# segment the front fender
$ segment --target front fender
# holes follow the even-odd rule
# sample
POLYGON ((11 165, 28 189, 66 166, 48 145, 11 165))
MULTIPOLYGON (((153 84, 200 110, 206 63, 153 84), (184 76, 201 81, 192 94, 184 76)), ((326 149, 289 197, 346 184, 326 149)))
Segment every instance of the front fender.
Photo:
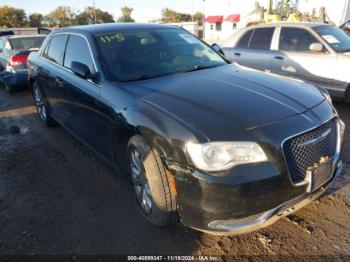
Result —
POLYGON ((149 103, 139 103, 137 107, 129 108, 126 110, 125 119, 127 119, 127 124, 143 137, 151 147, 157 149, 162 156, 169 161, 181 164, 186 164, 189 162, 185 152, 185 146, 188 141, 198 141, 198 136, 195 135, 195 131, 190 127, 187 126, 177 119, 156 107, 148 104, 149 103))

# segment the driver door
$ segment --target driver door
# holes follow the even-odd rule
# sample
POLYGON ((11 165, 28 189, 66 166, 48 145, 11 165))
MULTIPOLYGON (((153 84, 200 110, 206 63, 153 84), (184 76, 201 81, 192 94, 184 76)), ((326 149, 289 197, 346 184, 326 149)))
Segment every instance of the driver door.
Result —
POLYGON ((329 89, 332 90, 337 60, 335 55, 329 53, 323 44, 323 50, 319 52, 313 51, 310 50, 310 46, 315 43, 321 44, 319 40, 308 30, 300 28, 286 27, 282 27, 280 33, 278 50, 272 55, 272 72, 290 77, 301 79, 329 89))

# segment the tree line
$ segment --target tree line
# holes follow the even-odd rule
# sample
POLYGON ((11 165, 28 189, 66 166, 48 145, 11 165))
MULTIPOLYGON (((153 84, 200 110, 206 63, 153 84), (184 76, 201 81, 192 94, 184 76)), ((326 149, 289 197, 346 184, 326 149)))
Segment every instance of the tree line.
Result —
MULTIPOLYGON (((102 10, 91 6, 86 7, 83 11, 79 12, 75 11, 69 6, 60 6, 48 14, 44 15, 40 13, 33 13, 28 16, 23 9, 6 6, 2 6, 0 9, 0 27, 6 27, 10 28, 21 27, 40 27, 44 26, 51 27, 61 26, 63 27, 73 25, 79 25, 99 23, 111 23, 115 22, 113 15, 108 12, 102 10)), ((118 22, 134 22, 131 16, 133 9, 126 6, 121 8, 122 16, 117 19, 118 22)))
MULTIPOLYGON (((17 27, 50 27, 78 25, 101 23, 126 22, 135 22, 132 16, 133 8, 126 6, 122 7, 121 10, 122 15, 115 20, 112 14, 92 6, 88 6, 82 11, 76 11, 68 6, 59 6, 53 11, 46 15, 39 13, 34 13, 27 15, 23 9, 6 6, 0 6, 0 27, 16 28, 17 27)), ((164 23, 184 22, 193 21, 201 21, 203 18, 203 13, 198 12, 193 15, 188 14, 175 11, 166 7, 161 13, 161 17, 158 21, 164 23)))

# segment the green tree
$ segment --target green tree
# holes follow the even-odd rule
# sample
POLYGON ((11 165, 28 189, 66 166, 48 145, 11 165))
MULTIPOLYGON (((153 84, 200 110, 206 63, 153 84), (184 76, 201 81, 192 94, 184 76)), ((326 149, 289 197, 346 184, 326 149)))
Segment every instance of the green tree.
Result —
POLYGON ((117 22, 135 22, 133 18, 132 19, 131 15, 133 11, 133 8, 127 7, 129 6, 125 6, 121 8, 122 14, 122 16, 117 19, 117 22))
POLYGON ((71 8, 67 6, 60 6, 55 9, 55 10, 51 12, 47 15, 48 21, 50 26, 57 26, 57 25, 65 27, 73 24, 75 19, 75 15, 71 8))
POLYGON ((166 8, 162 10, 162 15, 161 22, 164 23, 170 23, 183 22, 187 22, 192 21, 192 17, 190 14, 182 13, 176 11, 168 8, 166 8))
POLYGON ((200 12, 196 12, 193 16, 193 20, 197 22, 199 21, 203 21, 204 19, 204 14, 200 12))
POLYGON ((112 15, 109 13, 93 7, 86 7, 84 11, 77 15, 76 14, 75 23, 81 25, 85 24, 104 23, 111 23, 115 22, 112 15))
POLYGON ((29 15, 29 26, 32 27, 41 27, 44 19, 44 16, 42 14, 38 13, 31 13, 33 14, 29 15))
POLYGON ((11 7, 5 5, 5 6, 0 7, 0 26, 11 27, 19 27, 24 26, 26 22, 26 18, 27 18, 24 10, 11 7))

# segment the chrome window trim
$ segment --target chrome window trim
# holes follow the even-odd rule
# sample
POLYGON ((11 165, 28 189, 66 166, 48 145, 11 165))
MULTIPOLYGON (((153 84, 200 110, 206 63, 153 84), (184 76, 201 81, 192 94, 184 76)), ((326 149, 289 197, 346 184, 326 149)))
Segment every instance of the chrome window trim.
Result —
MULTIPOLYGON (((43 53, 47 46, 48 45, 51 43, 52 38, 58 35, 66 35, 69 37, 69 35, 74 35, 82 37, 86 42, 88 46, 91 58, 92 58, 93 64, 95 71, 95 73, 100 73, 97 68, 97 65, 95 59, 93 55, 91 46, 86 36, 82 34, 74 32, 60 32, 62 33, 57 33, 52 35, 48 40, 45 46, 46 47, 43 47, 40 53, 40 59, 44 60, 66 71, 71 73, 71 74, 75 75, 71 70, 63 65, 56 63, 44 57, 43 58, 43 53)), ((86 81, 91 83, 98 87, 102 87, 101 83, 99 84, 93 82, 92 80, 86 79, 86 81)), ((64 52, 65 52, 67 44, 69 40, 70 39, 68 37, 66 44, 64 52)), ((64 60, 63 63, 64 65, 64 60)), ((102 83, 102 78, 101 81, 102 83)))

